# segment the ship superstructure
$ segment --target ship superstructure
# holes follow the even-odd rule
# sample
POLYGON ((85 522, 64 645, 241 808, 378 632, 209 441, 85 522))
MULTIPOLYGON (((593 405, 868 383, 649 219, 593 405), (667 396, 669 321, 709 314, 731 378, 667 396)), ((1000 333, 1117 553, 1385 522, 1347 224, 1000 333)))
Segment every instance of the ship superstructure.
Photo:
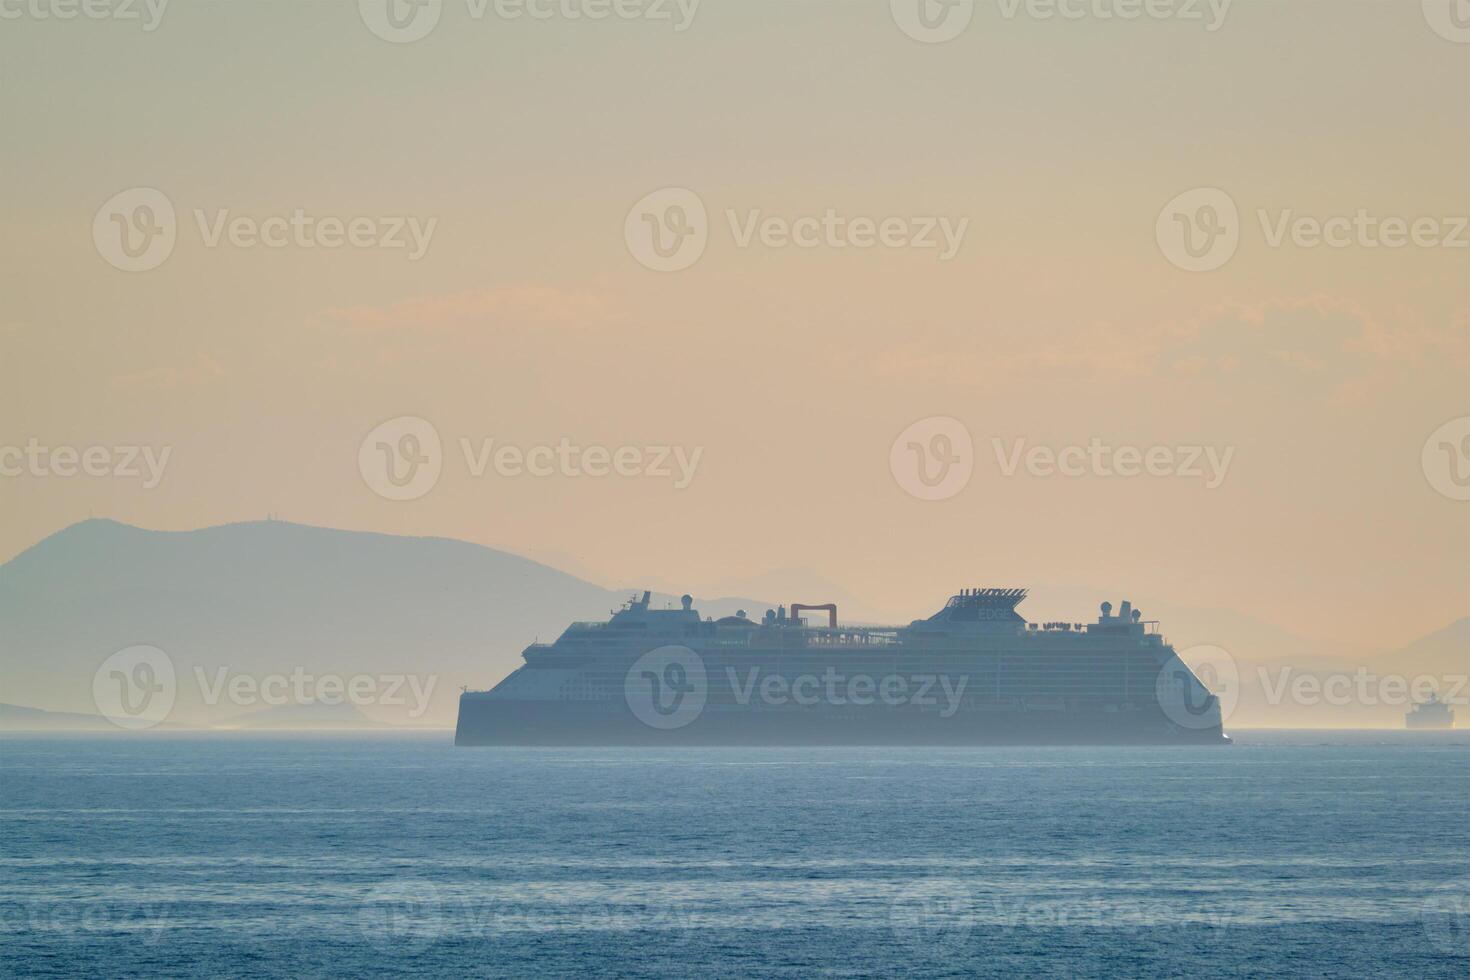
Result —
POLYGON ((1106 602, 1094 622, 1029 623, 1016 609, 1027 591, 1015 588, 962 589, 932 615, 901 627, 841 626, 834 604, 781 606, 754 620, 743 612, 718 619, 702 618, 687 595, 677 608, 651 609, 651 593, 636 596, 606 621, 573 623, 554 643, 534 643, 523 652, 524 664, 491 690, 463 692, 455 743, 463 745, 760 744, 1225 743, 1219 701, 1181 660, 1152 623, 1125 600, 1116 611, 1106 602), (804 613, 826 614, 815 624, 804 613))
POLYGON ((1455 714, 1450 705, 1439 700, 1437 695, 1431 694, 1427 701, 1415 704, 1405 717, 1406 727, 1410 729, 1453 729, 1455 725, 1455 714))

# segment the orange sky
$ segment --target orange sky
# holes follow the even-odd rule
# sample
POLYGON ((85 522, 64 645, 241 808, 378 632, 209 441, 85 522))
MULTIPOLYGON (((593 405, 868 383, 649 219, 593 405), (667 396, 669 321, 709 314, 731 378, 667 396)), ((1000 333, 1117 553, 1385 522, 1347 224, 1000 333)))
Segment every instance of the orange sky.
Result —
POLYGON ((1095 586, 1241 612, 1325 640, 1392 646, 1470 612, 1470 511, 1424 468, 1430 433, 1470 414, 1470 43, 1439 34, 1417 4, 1234 2, 1217 31, 1186 19, 1043 19, 983 2, 953 40, 928 44, 905 35, 885 3, 699 3, 686 30, 651 18, 506 20, 451 1, 425 38, 402 44, 375 37, 352 4, 227 5, 173 1, 152 31, 127 21, 15 19, 0 32, 0 208, 0 447, 170 448, 162 479, 24 472, 0 476, 0 560, 90 513, 173 530, 276 514, 306 523, 463 538, 537 557, 605 584, 734 591, 761 581, 833 583, 876 611, 908 619, 962 585, 1095 586), (514 445, 699 450, 689 485, 656 475, 475 475, 463 449, 514 445), (1009 453, 1092 445, 1230 455, 1223 476, 1007 473, 1009 453), (363 440, 380 422, 424 418, 443 443, 433 488, 415 500, 385 500, 361 471, 363 440), (955 419, 974 445, 968 482, 941 500, 918 500, 891 464, 898 434, 934 416, 955 419), (699 258, 676 272, 648 268, 635 203, 664 187, 687 189, 707 212, 699 258), (1233 254, 1210 272, 1181 269, 1165 205, 1192 188, 1219 188, 1235 209, 1233 254), (172 251, 155 268, 130 273, 106 238, 113 213, 136 217, 132 188, 155 188, 175 211, 172 251), (861 240, 860 225, 964 230, 955 250, 818 238, 809 248, 783 242, 779 229, 833 214, 861 240), (357 217, 406 248, 326 246, 357 217), (253 244, 250 229, 283 229, 298 211, 321 236, 253 244), (1342 246, 1313 243, 1311 223, 1363 214, 1342 246), (1421 239, 1391 248, 1392 223, 1427 220, 1421 239))

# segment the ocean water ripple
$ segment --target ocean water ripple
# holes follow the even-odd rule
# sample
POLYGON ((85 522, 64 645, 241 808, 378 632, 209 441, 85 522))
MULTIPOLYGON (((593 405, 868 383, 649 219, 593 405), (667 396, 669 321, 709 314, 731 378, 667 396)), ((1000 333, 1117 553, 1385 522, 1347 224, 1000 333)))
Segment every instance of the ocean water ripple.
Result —
POLYGON ((439 734, 365 737, 189 736, 7 738, 0 741, 0 953, 7 975, 404 975, 833 976, 1346 975, 1467 976, 1470 965, 1470 732, 1413 738, 1384 733, 1246 733, 1234 747, 910 749, 456 750, 439 734))

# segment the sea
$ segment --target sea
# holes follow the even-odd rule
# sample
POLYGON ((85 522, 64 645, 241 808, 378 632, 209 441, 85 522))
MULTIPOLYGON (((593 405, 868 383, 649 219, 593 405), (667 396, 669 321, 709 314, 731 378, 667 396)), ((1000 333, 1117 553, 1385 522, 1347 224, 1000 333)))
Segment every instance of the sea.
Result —
POLYGON ((453 748, 449 733, 285 735, 139 733, 0 737, 0 975, 76 977, 440 976, 835 977, 1470 977, 1470 732, 1245 732, 1229 747, 670 749, 453 748))

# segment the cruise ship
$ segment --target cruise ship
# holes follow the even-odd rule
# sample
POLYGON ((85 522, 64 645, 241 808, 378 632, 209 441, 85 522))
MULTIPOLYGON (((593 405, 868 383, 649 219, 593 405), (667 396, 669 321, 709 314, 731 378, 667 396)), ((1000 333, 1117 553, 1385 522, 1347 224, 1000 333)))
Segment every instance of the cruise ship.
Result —
POLYGON ((1437 695, 1431 694, 1427 701, 1415 704, 1405 717, 1406 727, 1410 729, 1454 729, 1455 713, 1447 703, 1439 701, 1437 695))
POLYGON ((1157 630, 1130 602, 1104 603, 1093 623, 1030 623, 1015 609, 1027 592, 1016 588, 974 588, 955 593, 935 614, 901 627, 839 626, 836 605, 793 605, 767 610, 758 621, 742 612, 717 619, 702 617, 686 594, 677 608, 652 609, 650 592, 632 598, 606 621, 573 623, 554 643, 533 643, 523 652, 524 663, 491 690, 462 692, 455 737, 456 745, 774 745, 1225 744, 1219 697, 1207 689, 1157 630))

